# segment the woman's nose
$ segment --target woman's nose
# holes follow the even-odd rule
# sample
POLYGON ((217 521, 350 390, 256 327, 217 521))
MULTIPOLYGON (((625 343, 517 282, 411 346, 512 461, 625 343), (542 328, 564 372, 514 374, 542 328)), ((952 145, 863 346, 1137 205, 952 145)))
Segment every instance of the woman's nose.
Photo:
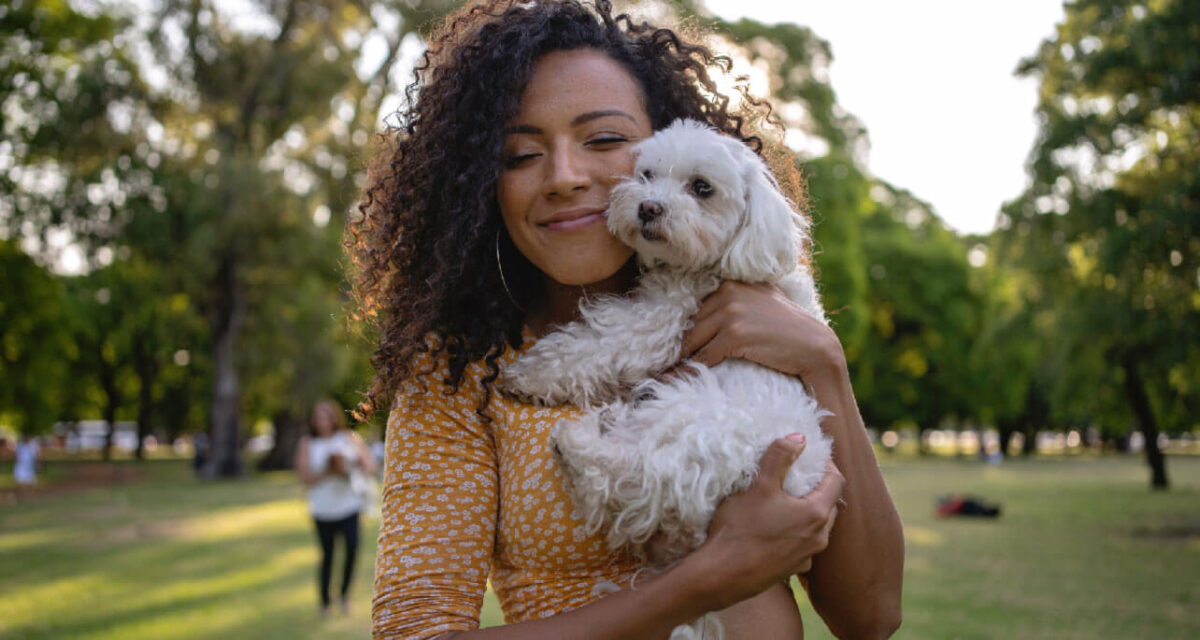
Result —
POLYGON ((547 196, 562 196, 577 190, 586 189, 590 182, 590 176, 587 170, 586 160, 581 156, 581 152, 570 145, 560 145, 550 156, 551 160, 548 164, 549 174, 546 179, 545 190, 547 196))

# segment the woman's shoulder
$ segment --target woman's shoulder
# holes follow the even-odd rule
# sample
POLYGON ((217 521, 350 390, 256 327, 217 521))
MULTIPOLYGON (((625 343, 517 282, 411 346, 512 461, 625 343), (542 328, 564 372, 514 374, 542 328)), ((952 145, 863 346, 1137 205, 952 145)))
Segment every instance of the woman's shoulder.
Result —
POLYGON ((485 357, 466 363, 457 385, 453 384, 450 352, 444 349, 439 351, 427 350, 416 353, 412 358, 411 373, 397 386, 397 401, 409 396, 442 396, 448 399, 476 406, 489 390, 494 394, 496 390, 494 378, 516 355, 527 348, 531 341, 529 335, 525 335, 522 346, 516 350, 508 348, 494 362, 494 368, 485 357))
POLYGON ((450 356, 446 353, 423 353, 414 357, 411 376, 400 384, 387 418, 388 439, 403 440, 416 434, 452 440, 479 438, 490 442, 495 438, 494 428, 509 421, 509 413, 495 381, 504 367, 520 350, 509 349, 490 365, 484 358, 466 364, 457 385, 451 384, 450 356))

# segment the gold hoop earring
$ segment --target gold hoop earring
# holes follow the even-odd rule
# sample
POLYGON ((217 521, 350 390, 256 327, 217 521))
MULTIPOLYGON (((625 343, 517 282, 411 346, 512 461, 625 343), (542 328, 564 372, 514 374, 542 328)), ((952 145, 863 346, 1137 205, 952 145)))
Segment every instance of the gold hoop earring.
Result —
POLYGON ((498 229, 495 236, 495 254, 499 276, 503 287, 513 306, 523 313, 527 310, 518 303, 510 290, 505 277, 502 265, 500 251, 500 242, 499 238, 500 230, 498 229))

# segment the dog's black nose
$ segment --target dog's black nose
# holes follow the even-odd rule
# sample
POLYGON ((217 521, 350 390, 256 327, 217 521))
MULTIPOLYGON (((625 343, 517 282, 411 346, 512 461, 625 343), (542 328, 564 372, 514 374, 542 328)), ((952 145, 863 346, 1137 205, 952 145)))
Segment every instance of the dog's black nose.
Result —
POLYGON ((638 211, 638 217, 643 222, 649 222, 660 217, 663 213, 663 207, 661 203, 654 201, 644 201, 639 204, 638 211))

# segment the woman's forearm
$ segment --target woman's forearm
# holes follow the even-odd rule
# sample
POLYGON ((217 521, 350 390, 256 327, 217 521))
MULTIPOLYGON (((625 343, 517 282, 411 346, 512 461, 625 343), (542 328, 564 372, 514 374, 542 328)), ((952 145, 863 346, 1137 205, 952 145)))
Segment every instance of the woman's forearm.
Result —
POLYGON ((717 600, 720 586, 712 583, 713 567, 706 566, 707 556, 700 553, 693 553, 665 573, 646 579, 634 588, 617 592, 585 606, 547 618, 478 630, 454 632, 438 636, 438 640, 465 640, 548 639, 599 640, 603 639, 660 640, 668 637, 676 626, 689 622, 710 611, 718 610, 730 604, 717 600))
POLYGON ((843 495, 846 505, 836 521, 827 549, 815 558, 806 582, 812 604, 835 635, 844 638, 886 638, 895 631, 901 620, 901 594, 904 548, 901 522, 884 482, 855 400, 844 364, 837 363, 824 376, 813 376, 812 387, 820 405, 834 413, 823 422, 824 429, 834 438, 834 461, 846 480, 843 495))

